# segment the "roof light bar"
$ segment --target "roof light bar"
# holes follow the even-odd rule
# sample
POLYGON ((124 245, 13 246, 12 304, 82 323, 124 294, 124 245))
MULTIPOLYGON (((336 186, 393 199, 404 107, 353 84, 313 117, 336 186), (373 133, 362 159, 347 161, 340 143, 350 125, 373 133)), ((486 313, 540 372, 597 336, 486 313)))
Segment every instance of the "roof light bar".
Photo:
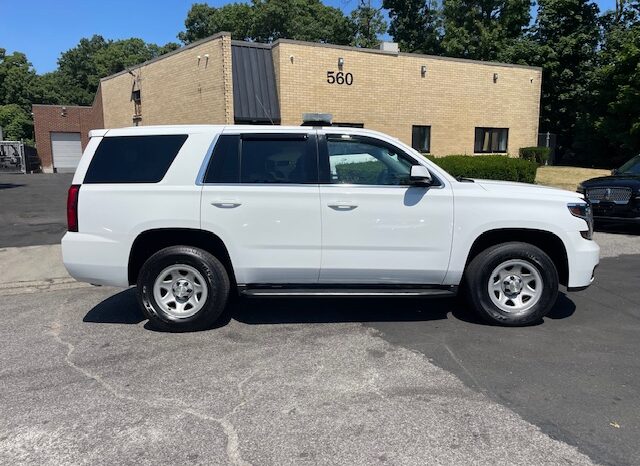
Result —
POLYGON ((302 126, 331 126, 333 118, 332 114, 326 113, 303 113, 302 118, 303 121, 302 126))

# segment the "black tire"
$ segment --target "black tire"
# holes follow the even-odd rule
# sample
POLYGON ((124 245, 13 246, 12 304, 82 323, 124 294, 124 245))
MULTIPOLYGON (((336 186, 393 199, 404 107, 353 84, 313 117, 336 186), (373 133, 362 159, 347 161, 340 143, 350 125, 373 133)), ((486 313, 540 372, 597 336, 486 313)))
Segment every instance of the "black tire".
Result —
MULTIPOLYGON (((527 243, 517 242, 511 242, 493 246, 481 252, 467 266, 464 279, 465 293, 468 301, 483 320, 491 324, 506 326, 524 326, 540 321, 552 308, 557 298, 559 277, 555 265, 546 253, 537 247, 527 243), (524 302, 522 312, 514 307, 513 311, 505 310, 494 303, 489 291, 490 281, 498 286, 503 282, 496 279, 498 275, 491 277, 495 269, 509 261, 516 261, 527 264, 535 268, 542 282, 542 286, 535 304, 524 302)), ((502 307, 509 307, 509 302, 516 306, 515 301, 510 301, 508 292, 504 291, 493 291, 496 301, 503 295, 507 302, 502 307)), ((525 268, 526 276, 530 277, 533 272, 525 268)), ((535 286, 536 280, 529 278, 535 286)), ((524 301, 527 297, 521 297, 520 302, 524 301)), ((517 279, 521 276, 516 274, 517 279)))
MULTIPOLYGON (((198 248, 189 246, 172 246, 161 250, 152 255, 143 265, 137 278, 137 292, 138 300, 144 314, 154 326, 162 330, 175 331, 190 331, 210 328, 222 315, 229 297, 230 283, 226 269, 218 259, 208 252, 198 248), (177 317, 164 309, 156 300, 154 296, 154 286, 160 274, 170 266, 183 265, 195 269, 205 281, 202 285, 206 287, 206 298, 198 311, 186 317, 177 317)), ((200 282, 199 277, 196 282, 200 282)))

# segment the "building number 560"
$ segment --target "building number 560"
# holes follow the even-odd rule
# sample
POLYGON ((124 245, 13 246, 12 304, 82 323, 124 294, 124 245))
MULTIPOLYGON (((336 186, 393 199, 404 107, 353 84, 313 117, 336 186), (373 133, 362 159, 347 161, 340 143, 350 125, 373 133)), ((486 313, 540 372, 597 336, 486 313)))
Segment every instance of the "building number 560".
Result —
POLYGON ((327 82, 330 84, 334 84, 342 85, 344 84, 349 85, 353 85, 353 77, 352 73, 344 73, 340 71, 336 73, 337 72, 331 71, 327 71, 327 82))

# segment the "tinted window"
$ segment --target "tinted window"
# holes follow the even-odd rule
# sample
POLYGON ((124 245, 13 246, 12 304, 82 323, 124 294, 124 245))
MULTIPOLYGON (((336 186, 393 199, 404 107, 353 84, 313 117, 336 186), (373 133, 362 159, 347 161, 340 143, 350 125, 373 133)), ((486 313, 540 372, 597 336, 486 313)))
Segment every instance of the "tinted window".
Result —
POLYGON ((619 169, 619 173, 632 174, 636 174, 634 175, 640 174, 640 156, 636 156, 627 162, 619 169))
POLYGON ((294 184, 317 183, 317 165, 315 153, 315 144, 305 137, 293 139, 265 139, 243 138, 241 145, 241 183, 283 183, 294 184))
POLYGON ((508 128, 476 128, 475 133, 474 152, 479 153, 502 153, 507 152, 508 134, 508 128))
POLYGON ((377 142, 367 139, 354 138, 341 136, 328 136, 327 141, 327 146, 329 161, 330 179, 332 183, 345 184, 390 185, 404 185, 409 184, 410 173, 413 162, 391 147, 381 142, 377 142))
POLYGON ((412 148, 413 148, 420 152, 426 153, 430 153, 430 134, 431 126, 418 126, 414 125, 412 128, 412 148))
POLYGON ((84 183, 152 183, 159 182, 163 178, 174 159, 187 138, 187 135, 154 135, 145 136, 104 137, 98 146, 85 176, 84 183))
POLYGON ((240 139, 239 135, 221 135, 217 141, 205 179, 205 183, 239 183, 239 147, 240 139))

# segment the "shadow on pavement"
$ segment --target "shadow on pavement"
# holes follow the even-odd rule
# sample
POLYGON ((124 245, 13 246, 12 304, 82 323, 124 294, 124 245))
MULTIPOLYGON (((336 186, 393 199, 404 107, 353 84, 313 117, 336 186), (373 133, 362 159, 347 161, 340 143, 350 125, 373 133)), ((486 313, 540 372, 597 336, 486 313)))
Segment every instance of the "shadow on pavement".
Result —
POLYGON ((630 235, 640 235, 640 224, 616 223, 606 223, 596 222, 595 227, 595 231, 599 232, 608 233, 630 235))
MULTIPOLYGON (((401 299, 378 299, 370 298, 336 299, 300 298, 282 299, 256 299, 234 298, 214 328, 225 326, 232 319, 249 325, 305 323, 388 322, 424 322, 453 318, 461 321, 478 325, 487 325, 474 314, 461 298, 401 299)), ((138 306, 134 288, 130 288, 106 299, 90 310, 83 319, 85 323, 138 324, 145 319, 138 306)), ((576 305, 564 293, 560 293, 557 302, 547 317, 554 320, 569 318, 575 311, 576 305)), ((155 327, 147 323, 144 327, 149 330, 158 331, 155 327)), ((532 324, 540 325, 542 321, 532 324)))
POLYGON ((21 187, 25 185, 23 184, 4 183, 0 183, 0 190, 4 189, 8 189, 21 187))
POLYGON ((145 320, 145 318, 139 308, 135 294, 135 288, 130 288, 107 298, 91 309, 83 318, 83 322, 98 323, 121 324, 137 324, 145 320))

